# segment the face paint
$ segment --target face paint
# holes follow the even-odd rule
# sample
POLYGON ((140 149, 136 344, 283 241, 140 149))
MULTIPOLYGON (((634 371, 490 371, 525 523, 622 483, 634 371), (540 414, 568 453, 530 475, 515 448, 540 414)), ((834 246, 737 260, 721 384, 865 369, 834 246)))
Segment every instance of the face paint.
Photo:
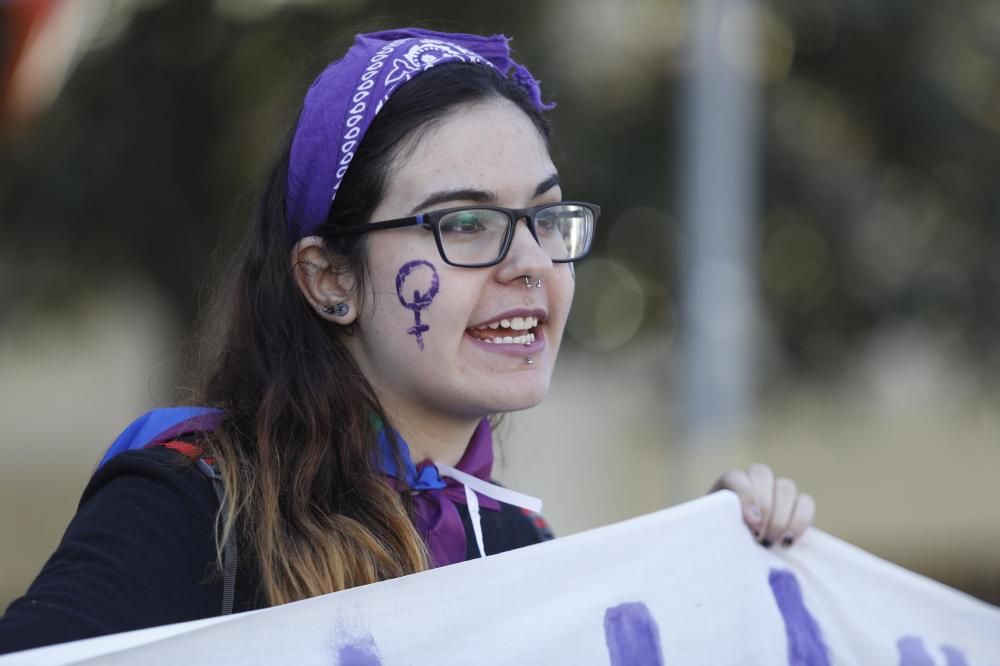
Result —
POLYGON ((429 326, 421 323, 420 311, 429 307, 439 289, 439 276, 433 264, 424 260, 416 260, 405 263, 399 270, 396 277, 396 288, 398 299, 403 306, 414 313, 414 326, 408 329, 408 333, 415 336, 419 349, 423 352, 424 346, 422 334, 429 330, 429 326), (408 292, 412 292, 412 298, 408 299, 408 292))

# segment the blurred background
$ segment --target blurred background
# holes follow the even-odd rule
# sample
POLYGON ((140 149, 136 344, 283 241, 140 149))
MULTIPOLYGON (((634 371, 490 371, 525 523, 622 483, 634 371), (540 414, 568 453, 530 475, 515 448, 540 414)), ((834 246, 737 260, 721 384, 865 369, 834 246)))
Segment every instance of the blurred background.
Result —
POLYGON ((101 452, 132 419, 148 408, 177 401, 184 349, 197 334, 196 315, 213 290, 213 268, 244 225, 261 182, 312 78, 360 32, 399 25, 512 35, 516 58, 530 66, 555 108, 556 154, 567 198, 597 201, 604 211, 593 256, 579 265, 576 301, 549 399, 542 407, 506 419, 498 478, 545 500, 548 517, 561 535, 606 524, 696 497, 725 469, 761 459, 817 497, 817 526, 882 557, 1000 604, 1000 190, 1000 7, 995 1, 821 0, 692 3, 679 0, 564 0, 487 2, 377 0, 0 0, 0 491, 0 608, 24 591, 58 541, 101 452))

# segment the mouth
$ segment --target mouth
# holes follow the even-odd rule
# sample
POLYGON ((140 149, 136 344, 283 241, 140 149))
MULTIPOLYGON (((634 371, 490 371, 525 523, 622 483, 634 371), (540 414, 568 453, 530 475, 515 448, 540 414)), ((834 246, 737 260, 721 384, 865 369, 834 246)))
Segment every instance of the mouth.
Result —
POLYGON ((517 312, 507 312, 498 316, 494 319, 471 326, 465 330, 466 334, 475 339, 491 345, 518 345, 529 347, 542 338, 542 327, 545 323, 547 316, 544 311, 523 311, 517 312))
POLYGON ((465 333, 476 339, 490 344, 501 345, 531 345, 540 334, 539 325, 545 321, 534 315, 517 315, 504 317, 468 328, 465 333))

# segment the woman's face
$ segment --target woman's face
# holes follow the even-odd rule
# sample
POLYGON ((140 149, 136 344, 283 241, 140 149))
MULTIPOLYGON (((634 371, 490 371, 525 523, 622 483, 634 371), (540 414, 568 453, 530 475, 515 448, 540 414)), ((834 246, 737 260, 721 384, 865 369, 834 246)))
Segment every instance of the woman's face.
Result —
MULTIPOLYGON (((545 397, 572 300, 574 281, 571 265, 551 263, 523 222, 518 222, 508 254, 500 264, 485 268, 463 268, 447 265, 440 257, 432 232, 419 227, 374 232, 368 235, 369 290, 362 296, 355 336, 346 338, 351 352, 387 410, 397 419, 418 423, 428 417, 458 421, 535 406, 545 397), (483 337, 522 338, 517 342, 486 342, 483 337), (527 288, 525 276, 541 281, 540 288, 527 288), (519 330, 502 330, 511 324, 519 330)), ((530 119, 510 101, 498 100, 457 108, 393 163, 384 198, 374 211, 370 221, 388 220, 439 209, 484 204, 520 209, 561 200, 561 190, 545 142, 530 119)))

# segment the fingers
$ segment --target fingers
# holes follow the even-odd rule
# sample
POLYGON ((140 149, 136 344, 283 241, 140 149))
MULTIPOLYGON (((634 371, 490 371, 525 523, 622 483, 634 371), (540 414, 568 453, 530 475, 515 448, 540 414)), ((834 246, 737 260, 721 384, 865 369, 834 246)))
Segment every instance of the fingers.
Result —
POLYGON ((803 494, 798 497, 790 522, 781 542, 786 547, 791 545, 800 538, 809 526, 814 522, 816 509, 813 497, 807 494, 803 494))
POLYGON ((715 482, 710 491, 711 492, 724 489, 732 490, 742 497, 744 496, 751 497, 752 493, 750 480, 746 472, 736 469, 730 470, 724 474, 715 482))
POLYGON ((789 530, 793 513, 795 509, 798 494, 796 484, 789 479, 782 477, 773 481, 773 502, 769 521, 766 525, 761 543, 767 547, 775 543, 783 543, 789 530))
POLYGON ((730 470, 717 480, 711 490, 728 489, 737 493, 742 503, 744 519, 757 541, 767 547, 779 543, 786 547, 796 542, 813 521, 815 514, 815 503, 811 495, 799 494, 797 486, 792 480, 783 477, 775 478, 771 468, 762 464, 753 464, 745 472, 741 470, 730 470))
POLYGON ((751 464, 747 471, 752 485, 753 500, 759 508, 761 513, 761 520, 758 525, 751 527, 757 540, 763 542, 766 535, 766 528, 770 523, 773 510, 773 498, 774 476, 768 465, 758 464, 751 464))

